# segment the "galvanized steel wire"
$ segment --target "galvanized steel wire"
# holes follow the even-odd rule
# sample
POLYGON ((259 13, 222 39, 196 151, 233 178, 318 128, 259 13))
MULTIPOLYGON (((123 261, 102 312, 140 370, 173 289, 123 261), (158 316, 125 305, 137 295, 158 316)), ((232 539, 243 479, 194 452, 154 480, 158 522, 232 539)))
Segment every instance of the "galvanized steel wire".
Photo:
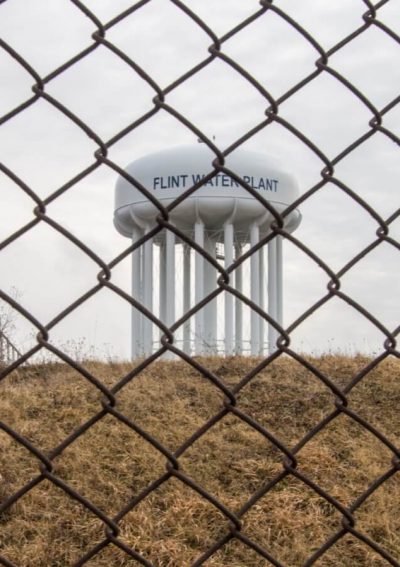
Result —
MULTIPOLYGON (((368 0, 363 1, 365 10, 362 24, 326 51, 305 28, 279 7, 279 1, 260 0, 258 9, 220 38, 183 0, 170 0, 171 4, 209 36, 209 46, 202 61, 163 88, 135 61, 108 39, 108 32, 126 18, 141 10, 150 0, 141 0, 104 24, 81 0, 70 0, 85 18, 89 18, 94 30, 85 48, 43 78, 11 45, 0 39, 0 46, 32 80, 32 95, 0 118, 0 127, 13 120, 39 101, 44 101, 71 122, 96 144, 93 162, 43 200, 13 171, 0 162, 0 170, 32 201, 33 219, 0 242, 0 252, 41 223, 45 223, 82 251, 99 269, 97 281, 76 300, 45 325, 5 291, 0 291, 0 297, 37 329, 37 344, 11 361, 0 373, 1 381, 43 349, 47 349, 73 368, 97 389, 102 398, 100 410, 47 454, 5 423, 0 422, 0 428, 35 457, 38 464, 38 475, 1 503, 0 513, 8 509, 37 485, 47 480, 77 501, 104 524, 104 538, 75 563, 76 567, 86 564, 107 546, 115 546, 136 562, 149 567, 153 564, 136 549, 129 547, 119 537, 121 520, 141 502, 171 478, 175 478, 196 492, 222 513, 226 520, 224 534, 192 564, 197 566, 203 564, 229 541, 236 539, 266 560, 266 564, 283 566, 269 551, 242 533, 242 517, 278 483, 291 476, 298 479, 336 509, 342 516, 342 526, 309 557, 304 566, 314 565, 336 542, 350 533, 394 567, 400 565, 384 548, 356 528, 355 512, 376 490, 400 470, 400 448, 395 446, 377 429, 348 407, 348 397, 354 387, 389 356, 399 357, 396 340, 400 327, 388 329, 365 308, 341 289, 341 278, 383 242, 400 252, 400 244, 390 234, 390 227, 400 215, 400 208, 385 219, 335 174, 335 166, 378 132, 399 146, 399 137, 385 125, 385 115, 400 103, 400 95, 381 108, 377 108, 364 93, 330 65, 331 57, 372 27, 399 45, 400 37, 380 19, 380 9, 391 0, 382 0, 375 4, 368 0), (262 201, 260 195, 225 165, 225 158, 257 133, 273 124, 278 124, 294 136, 322 162, 320 181, 305 191, 281 216, 263 199, 263 204, 275 218, 271 233, 226 270, 169 221, 171 211, 206 182, 221 173, 231 176, 255 198, 262 201), (92 426, 108 415, 112 415, 141 436, 166 458, 166 472, 124 505, 116 516, 108 517, 95 505, 56 474, 53 461, 92 426), (108 388, 77 361, 49 342, 49 334, 64 318, 105 287, 151 319, 164 334, 160 348, 136 366, 113 387, 108 388), (197 370, 224 394, 225 400, 219 412, 173 453, 118 410, 118 394, 124 387, 168 350, 197 370), (48 206, 101 166, 106 166, 127 179, 155 203, 159 211, 156 227, 108 263, 47 213, 48 206), (164 229, 169 230, 213 264, 219 274, 217 289, 168 328, 136 300, 113 283, 111 278, 113 269, 148 240, 164 229), (231 510, 181 470, 179 459, 192 445, 228 414, 232 414, 256 430, 282 453, 282 470, 275 478, 257 490, 240 510, 231 510), (225 291, 234 294, 276 328, 279 334, 276 351, 264 359, 232 388, 228 387, 198 359, 183 353, 174 343, 174 334, 179 327, 212 299, 225 291), (145 122, 150 121, 161 110, 169 114, 205 144, 215 155, 212 171, 166 208, 156 201, 150 191, 140 185, 109 157, 110 148, 145 122), (140 77, 153 91, 153 107, 107 140, 103 139, 75 113, 47 90, 52 81, 96 50, 102 45, 132 73, 140 77), (287 447, 272 433, 237 407, 237 395, 259 373, 282 355, 290 356, 312 373, 334 396, 336 400, 331 412, 293 447, 287 447), (287 328, 282 328, 247 297, 230 285, 230 275, 242 262, 278 235, 291 242, 325 272, 329 281, 325 295, 303 313, 287 328), (324 428, 342 414, 357 422, 388 448, 393 457, 391 466, 347 507, 297 469, 297 453, 324 428), (230 67, 265 98, 265 112, 257 125, 223 150, 198 127, 168 102, 168 95, 217 59, 230 67), (339 298, 380 330, 386 336, 383 351, 355 374, 346 387, 340 388, 303 356, 291 348, 291 334, 316 311, 333 298, 339 298), (284 218, 329 183, 336 186, 374 218, 377 225, 376 238, 336 272, 320 257, 294 235, 285 231, 284 218), (271 11, 306 40, 315 52, 315 69, 277 99, 244 68, 224 51, 225 42, 271 11), (280 110, 289 99, 324 73, 330 75, 370 112, 371 117, 362 134, 345 147, 331 159, 301 131, 280 115, 280 110)), ((6 557, 0 556, 0 565, 18 567, 6 557)))

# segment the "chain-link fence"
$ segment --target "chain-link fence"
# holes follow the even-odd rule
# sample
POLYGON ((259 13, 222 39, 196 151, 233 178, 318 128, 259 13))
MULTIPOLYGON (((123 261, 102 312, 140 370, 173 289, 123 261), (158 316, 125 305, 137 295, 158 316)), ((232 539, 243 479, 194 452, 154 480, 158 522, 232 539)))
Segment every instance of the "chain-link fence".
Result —
MULTIPOLYGON (((9 108, 0 121, 1 130, 16 122, 36 105, 46 105, 85 135, 96 147, 92 161, 44 198, 6 162, 0 164, 1 171, 17 192, 23 192, 33 207, 33 217, 6 236, 0 245, 1 255, 36 228, 45 225, 77 248, 99 268, 97 279, 47 323, 38 319, 33 308, 1 290, 0 298, 37 330, 36 343, 22 354, 13 348, 18 356, 1 371, 0 379, 4 385, 40 352, 49 352, 82 376, 101 398, 101 406, 48 452, 32 442, 28 432, 20 431, 17 424, 1 421, 0 429, 35 460, 38 473, 3 498, 0 509, 4 517, 36 487, 47 482, 75 501, 104 527, 104 535, 73 561, 74 565, 97 564, 97 557, 107 548, 117 548, 122 553, 121 566, 125 561, 145 565, 173 565, 169 560, 154 557, 142 550, 139 538, 135 546, 128 545, 120 535, 120 524, 128 514, 148 501, 172 479, 193 492, 220 514, 220 536, 205 546, 192 565, 208 564, 228 543, 239 542, 249 553, 248 565, 284 565, 270 549, 245 534, 242 528, 246 515, 257 507, 259 502, 290 479, 294 479, 338 513, 343 523, 316 548, 311 545, 305 565, 352 565, 351 558, 324 564, 326 554, 348 534, 375 554, 372 560, 399 566, 399 557, 357 527, 356 513, 380 488, 399 472, 400 449, 377 427, 349 405, 349 394, 387 359, 400 356, 395 341, 400 327, 388 328, 367 307, 342 290, 342 279, 374 251, 385 245, 398 254, 400 244, 390 232, 400 214, 394 202, 390 204, 391 213, 384 217, 356 190, 343 181, 335 172, 341 163, 364 147, 375 136, 381 136, 394 147, 400 142, 388 118, 400 102, 399 95, 378 108, 364 92, 329 62, 372 29, 396 50, 400 47, 395 21, 391 27, 380 15, 396 0, 382 0, 375 4, 367 0, 356 2, 359 22, 345 33, 337 34, 335 44, 327 50, 292 13, 289 4, 264 0, 252 5, 248 14, 221 35, 217 35, 207 17, 195 2, 169 0, 168 4, 187 25, 187 35, 199 29, 207 38, 207 47, 197 63, 177 73, 167 86, 163 86, 132 56, 118 46, 118 29, 121 24, 129 24, 155 0, 140 0, 107 21, 100 21, 95 3, 65 0, 90 27, 87 43, 44 76, 37 72, 27 56, 1 38, 0 46, 15 67, 29 79, 33 93, 9 108), (130 370, 111 385, 51 341, 51 334, 70 315, 80 310, 93 297, 105 290, 120 297, 129 309, 132 305, 146 316, 151 315, 132 296, 113 281, 113 274, 120 264, 159 232, 172 229, 187 245, 197 248, 195 243, 168 220, 177 202, 160 209, 156 228, 108 262, 48 212, 52 205, 74 190, 79 192, 79 184, 99 168, 107 168, 115 174, 124 175, 123 166, 112 158, 112 150, 116 145, 156 119, 160 112, 209 147, 215 158, 207 180, 221 173, 234 175, 225 165, 225 158, 261 133, 278 126, 285 135, 289 133, 318 163, 319 178, 302 192, 301 196, 281 214, 276 212, 271 233, 226 269, 219 264, 218 288, 167 329, 160 320, 156 323, 164 334, 161 346, 149 357, 133 364, 130 370), (229 277, 240 264, 278 236, 299 250, 327 276, 327 292, 280 331, 276 350, 269 356, 255 361, 232 387, 227 385, 205 359, 189 356, 174 344, 174 333, 212 298, 224 293, 239 294, 229 283, 229 277), (165 472, 134 493, 114 515, 109 515, 58 474, 55 465, 58 459, 99 425, 108 428, 107 418, 112 417, 136 434, 166 460, 165 472), (218 410, 173 450, 118 408, 119 397, 132 382, 154 365, 166 351, 171 351, 204 378, 224 398, 218 410), (227 416, 235 417, 273 446, 282 458, 280 470, 255 490, 240 508, 233 509, 182 469, 184 455, 211 430, 218 427, 227 416), (288 445, 238 403, 244 389, 279 360, 289 358, 306 369, 331 396, 330 409, 293 445, 288 445), (344 416, 359 426, 387 449, 393 459, 348 506, 298 467, 298 454, 332 423, 344 416), (53 83, 80 63, 89 59, 101 47, 110 56, 110 68, 101 70, 101 81, 108 81, 113 64, 124 65, 127 72, 147 85, 149 108, 127 122, 110 137, 104 138, 52 89, 53 83), (341 385, 309 358, 291 346, 291 335, 326 304, 338 299, 384 335, 384 342, 378 354, 364 363, 341 385), (227 67, 263 99, 264 114, 224 149, 172 101, 180 89, 216 62, 227 67), (375 224, 375 237, 336 270, 308 244, 285 231, 284 220, 292 211, 305 205, 329 185, 337 188, 351 204, 366 212, 375 224), (364 128, 330 157, 289 118, 285 118, 285 108, 295 96, 304 92, 317 80, 328 76, 369 114, 364 128), (289 86, 278 96, 272 96, 268 86, 229 53, 229 41, 243 34, 244 48, 255 23, 264 24, 267 34, 271 16, 308 46, 313 55, 314 68, 289 86)), ((0 554, 0 564, 15 567, 21 563, 0 554)), ((241 298, 269 322, 270 318, 247 298, 241 298)), ((218 5, 219 13, 229 15, 230 2, 218 5)), ((180 196, 179 202, 202 186, 200 182, 180 196)), ((269 65, 269 53, 260 53, 260 59, 269 65)), ((0 11, 17 2, 1 1, 0 11)), ((21 152, 27 152, 22 131, 20 138, 21 152)), ((288 74, 298 75, 295 61, 288 74)), ((130 95, 130 106, 135 107, 135 92, 130 95)), ((257 198, 256 192, 248 184, 245 189, 257 198)), ((175 67, 183 68, 178 53, 175 67)), ((204 257, 216 265, 215 260, 202 251, 204 257)), ((6 518, 0 528, 7 534, 6 518)), ((329 6, 325 5, 326 19, 330 18, 329 6)), ((148 187, 143 196, 152 198, 148 187)), ((19 10, 24 10, 24 2, 19 2, 19 10)), ((386 167, 382 153, 381 167, 386 167)))

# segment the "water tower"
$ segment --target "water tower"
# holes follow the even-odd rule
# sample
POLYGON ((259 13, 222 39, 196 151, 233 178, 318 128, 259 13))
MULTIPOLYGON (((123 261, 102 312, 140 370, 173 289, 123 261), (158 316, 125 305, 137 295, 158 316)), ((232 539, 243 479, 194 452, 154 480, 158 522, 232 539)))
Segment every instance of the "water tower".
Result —
MULTIPOLYGON (((196 244, 227 267, 249 247, 257 244, 269 231, 274 218, 264 205, 229 175, 219 172, 181 202, 170 213, 169 222, 192 238, 196 244)), ((184 243, 170 230, 163 230, 132 253, 132 296, 169 327, 177 320, 177 309, 185 313, 216 288, 219 273, 204 257, 184 243)), ((187 146, 179 146, 140 158, 128 165, 125 171, 136 182, 136 186, 123 176, 119 177, 116 188, 114 221, 117 231, 136 242, 155 227, 159 209, 140 191, 139 186, 145 187, 163 206, 167 206, 210 173, 215 156, 204 143, 187 146)), ((244 304, 228 292, 223 292, 220 299, 213 299, 184 325, 176 345, 189 354, 241 354, 248 350, 252 355, 261 355, 274 349, 277 333, 270 324, 267 332, 265 321, 253 310, 246 314, 249 321, 247 337, 244 332, 244 304)), ((242 265, 230 274, 230 285, 243 293, 247 288, 250 299, 282 325, 282 238, 278 236, 250 257, 250 268, 247 276, 242 265)), ((226 158, 225 166, 256 191, 280 213, 299 196, 296 180, 270 157, 261 153, 238 149, 226 158)), ((138 310, 132 308, 132 358, 150 355, 159 339, 156 326, 138 310)), ((285 219, 285 231, 292 232, 300 224, 301 214, 294 209, 285 219)))

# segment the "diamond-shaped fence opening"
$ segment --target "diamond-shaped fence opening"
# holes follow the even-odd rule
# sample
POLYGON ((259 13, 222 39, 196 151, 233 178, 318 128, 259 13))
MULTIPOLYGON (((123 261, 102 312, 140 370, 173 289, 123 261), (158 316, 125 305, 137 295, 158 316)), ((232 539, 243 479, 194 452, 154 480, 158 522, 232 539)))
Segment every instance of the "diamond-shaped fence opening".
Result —
MULTIPOLYGON (((141 565, 158 567, 177 566, 400 566, 398 406, 398 269, 400 208, 395 200, 399 174, 399 5, 393 0, 323 3, 262 0, 249 3, 183 0, 106 1, 62 0, 54 5, 0 0, 0 69, 3 80, 0 107, 0 193, 2 197, 0 237, 0 564, 8 567, 141 565), (234 197, 230 213, 211 227, 202 225, 202 192, 236 187, 244 200, 257 205, 257 224, 244 223, 231 235, 238 202, 234 197), (241 151, 278 155, 300 187, 290 203, 272 198, 279 182, 273 178, 257 179, 239 167, 241 151), (157 177, 157 153, 189 142, 207 159, 203 175, 180 171, 157 177), (117 176, 137 196, 138 208, 116 214, 116 228, 134 241, 121 241, 110 221, 117 176), (153 176, 143 179, 125 165, 147 154, 153 176), (140 337, 129 360, 128 319, 140 337), (167 259, 172 245, 177 280, 172 288, 167 259), (271 274, 283 245, 285 273, 271 274), (137 212, 153 202, 151 227, 137 212), (143 277, 127 285, 130 263, 143 277), (168 200, 160 192, 175 185, 182 191, 168 200), (215 326, 199 350, 203 325, 215 326), (197 295, 199 281, 208 283, 197 295), (282 313, 282 286, 286 308, 282 313)), ((206 213, 218 220, 218 201, 206 213)))

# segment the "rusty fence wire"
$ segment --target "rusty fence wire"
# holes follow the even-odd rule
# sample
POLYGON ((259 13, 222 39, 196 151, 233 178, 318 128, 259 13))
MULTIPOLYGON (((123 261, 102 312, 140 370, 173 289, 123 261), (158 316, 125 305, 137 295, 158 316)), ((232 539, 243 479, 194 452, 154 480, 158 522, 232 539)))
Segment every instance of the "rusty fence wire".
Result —
MULTIPOLYGON (((171 478, 189 487, 219 511, 226 520, 222 536, 196 560, 194 565, 202 565, 229 542, 236 539, 266 561, 266 565, 282 565, 272 553, 241 532, 242 518, 264 496, 287 477, 297 478, 338 511, 342 517, 342 526, 310 556, 304 565, 317 563, 345 534, 350 534, 370 548, 388 564, 399 567, 399 563, 386 549, 357 529, 354 513, 376 490, 400 470, 400 450, 376 428, 348 407, 348 395, 369 373, 388 357, 399 357, 396 340, 400 327, 388 329, 357 301, 341 290, 341 279, 365 257, 384 243, 399 252, 400 244, 389 232, 400 213, 394 203, 392 214, 386 219, 335 175, 335 166, 378 133, 398 147, 400 139, 385 123, 385 116, 400 103, 400 95, 379 109, 349 80, 330 65, 330 59, 372 27, 400 48, 400 37, 380 19, 380 11, 392 0, 382 0, 375 4, 368 0, 360 1, 363 10, 361 23, 327 51, 317 40, 280 5, 279 1, 261 0, 255 11, 221 37, 183 0, 170 0, 170 4, 208 36, 209 45, 202 61, 189 69, 167 86, 161 86, 133 59, 108 38, 113 28, 141 11, 151 0, 142 0, 133 4, 111 20, 104 23, 84 1, 69 0, 82 17, 91 22, 93 30, 85 47, 46 76, 41 76, 25 57, 21 56, 12 46, 0 38, 0 47, 29 78, 32 84, 32 94, 0 118, 0 127, 4 127, 39 102, 48 104, 97 145, 91 164, 43 199, 5 163, 0 163, 2 173, 30 199, 33 207, 33 218, 0 243, 0 253, 39 224, 45 224, 77 247, 98 266, 97 281, 76 300, 45 325, 17 300, 0 289, 0 298, 37 329, 37 343, 25 353, 13 350, 16 355, 1 371, 0 380, 4 380, 41 351, 47 350, 72 367, 100 393, 102 401, 98 411, 49 453, 45 453, 9 424, 0 421, 0 428, 34 457, 39 465, 37 475, 1 503, 0 513, 9 510, 34 487, 47 480, 80 504, 104 524, 104 538, 75 562, 76 566, 92 562, 106 546, 115 546, 134 562, 151 567, 152 560, 119 538, 121 522, 125 516, 171 478), (160 348, 140 363, 111 388, 62 350, 50 343, 50 333, 66 317, 103 289, 107 289, 138 309, 146 316, 152 315, 132 297, 112 282, 113 270, 136 249, 163 229, 171 230, 190 246, 195 247, 195 243, 168 221, 171 211, 184 199, 217 174, 235 175, 225 165, 225 158, 258 133, 272 125, 278 125, 302 143, 322 164, 319 182, 308 189, 280 215, 276 213, 271 233, 247 253, 247 258, 278 235, 288 240, 324 271, 329 280, 325 296, 305 311, 287 329, 280 328, 276 351, 264 359, 232 388, 227 387, 199 359, 190 357, 174 344, 174 332, 190 317, 216 295, 224 292, 237 293, 229 284, 229 276, 244 259, 239 257, 227 270, 219 265, 218 289, 168 329, 158 320, 157 325, 164 334, 160 348), (121 140, 152 119, 163 110, 209 147, 215 156, 209 176, 186 191, 179 200, 164 208, 160 203, 157 225, 152 231, 107 263, 86 244, 48 214, 48 207, 98 168, 106 167, 121 175, 124 170, 109 157, 109 150, 121 140), (65 481, 58 477, 53 463, 67 448, 107 415, 111 415, 136 432, 166 458, 166 472, 129 501, 114 517, 110 517, 65 481), (173 453, 117 409, 118 394, 135 378, 168 350, 197 370, 224 395, 225 400, 220 410, 179 448, 173 453), (240 510, 231 510, 186 474, 180 467, 180 457, 205 434, 228 414, 234 415, 265 437, 282 454, 282 470, 274 479, 257 490, 240 510), (106 140, 48 91, 52 81, 92 54, 100 45, 130 72, 146 83, 152 91, 152 108, 106 140), (243 388, 262 371, 283 355, 294 359, 312 373, 335 396, 334 408, 294 447, 287 447, 274 435, 254 419, 236 407, 237 398, 243 388), (345 415, 360 424, 392 453, 392 465, 364 491, 348 508, 297 469, 297 452, 339 415, 345 415), (303 356, 291 348, 291 334, 314 313, 333 298, 339 298, 382 332, 385 337, 383 350, 354 376, 350 383, 341 389, 303 356), (169 102, 170 95, 216 60, 227 66, 265 98, 265 111, 258 124, 223 150, 195 124, 169 102), (329 184, 333 184, 375 220, 377 228, 375 240, 359 252, 337 272, 307 245, 284 230, 284 218, 329 184), (257 20, 261 21, 270 11, 315 51, 315 69, 277 98, 224 50, 226 43, 257 20), (371 114, 363 132, 334 157, 327 157, 317 145, 279 112, 290 99, 322 75, 329 75, 371 114)), ((0 554, 0 564, 14 567, 18 565, 0 554)), ((247 185, 246 190, 257 198, 256 191, 247 185)), ((204 257, 215 265, 215 261, 202 250, 204 257)), ((260 309, 245 298, 250 308, 260 309)), ((142 188, 145 197, 152 198, 151 194, 142 188)), ((14 0, 3 0, 2 6, 14 0)))

